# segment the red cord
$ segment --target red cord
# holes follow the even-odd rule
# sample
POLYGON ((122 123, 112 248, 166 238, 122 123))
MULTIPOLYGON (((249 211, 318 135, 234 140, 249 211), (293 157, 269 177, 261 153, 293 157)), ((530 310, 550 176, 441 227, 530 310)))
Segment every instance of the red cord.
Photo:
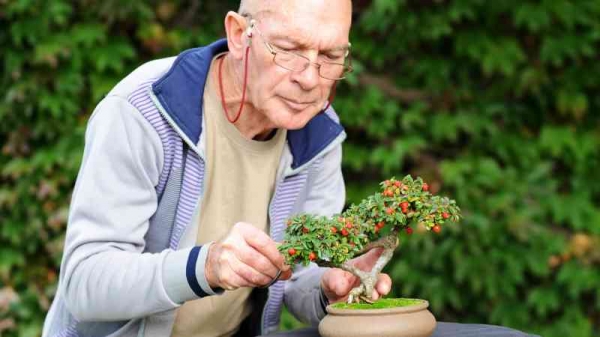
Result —
POLYGON ((222 80, 222 69, 223 61, 225 57, 222 57, 219 61, 218 78, 219 76, 219 86, 222 106, 224 111, 227 118, 230 123, 234 123, 238 120, 241 115, 242 110, 244 105, 246 94, 247 82, 248 62, 248 58, 250 46, 246 48, 245 54, 244 77, 243 86, 243 90, 241 104, 236 116, 233 120, 230 118, 226 106, 223 87, 222 80))

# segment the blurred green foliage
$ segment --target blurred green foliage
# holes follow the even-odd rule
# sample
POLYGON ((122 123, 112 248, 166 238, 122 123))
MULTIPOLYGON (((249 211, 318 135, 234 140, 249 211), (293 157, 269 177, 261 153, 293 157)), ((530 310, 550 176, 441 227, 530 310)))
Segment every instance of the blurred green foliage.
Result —
MULTIPOLYGON (((387 270, 395 280, 393 295, 428 299, 438 320, 500 324, 551 337, 588 337, 600 335, 600 94, 600 1, 556 0, 447 0, 354 0, 353 55, 357 71, 339 87, 335 105, 350 135, 343 154, 349 201, 354 203, 376 190, 378 182, 389 176, 420 175, 430 182, 431 190, 455 197, 465 214, 461 226, 446 226, 440 236, 415 234, 405 239, 387 270)), ((0 243, 0 334, 8 336, 38 336, 56 285, 70 195, 81 159, 86 120, 95 105, 114 84, 141 63, 209 42, 223 35, 222 22, 227 9, 237 9, 237 0, 221 1, 11 0, 0 0, 0 243)), ((287 328, 298 325, 286 314, 282 325, 287 328)))

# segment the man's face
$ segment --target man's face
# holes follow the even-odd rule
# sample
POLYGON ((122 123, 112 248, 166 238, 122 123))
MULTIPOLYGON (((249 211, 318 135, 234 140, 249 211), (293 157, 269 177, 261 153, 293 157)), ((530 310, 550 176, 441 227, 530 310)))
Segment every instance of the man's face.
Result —
POLYGON ((351 0, 285 0, 272 9, 273 13, 256 16, 256 25, 262 36, 256 30, 253 35, 249 59, 248 98, 257 110, 266 116, 276 128, 297 129, 304 127, 312 118, 324 108, 334 81, 320 77, 318 68, 313 65, 300 72, 295 72, 284 69, 273 62, 273 56, 264 44, 265 40, 277 49, 298 53, 317 63, 345 55, 343 48, 348 46, 349 32, 351 21, 351 0))

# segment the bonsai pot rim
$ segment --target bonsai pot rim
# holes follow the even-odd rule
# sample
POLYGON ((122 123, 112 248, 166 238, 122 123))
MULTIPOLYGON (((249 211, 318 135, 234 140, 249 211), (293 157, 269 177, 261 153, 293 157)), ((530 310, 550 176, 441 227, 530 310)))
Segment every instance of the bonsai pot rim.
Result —
POLYGON ((326 308, 327 313, 329 314, 345 316, 359 316, 378 315, 393 314, 410 313, 425 310, 429 307, 429 303, 427 300, 417 299, 413 299, 421 301, 421 303, 411 305, 388 308, 360 309, 340 308, 336 308, 329 304, 326 308))

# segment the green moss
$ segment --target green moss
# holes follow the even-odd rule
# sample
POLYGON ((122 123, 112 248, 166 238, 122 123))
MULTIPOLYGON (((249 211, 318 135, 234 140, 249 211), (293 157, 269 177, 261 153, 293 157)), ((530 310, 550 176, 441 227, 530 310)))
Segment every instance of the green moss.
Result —
POLYGON ((333 305, 333 308, 340 309, 382 309, 389 308, 402 307, 414 305, 419 304, 424 301, 419 299, 397 298, 385 298, 378 300, 373 304, 365 303, 350 303, 352 304, 344 303, 337 303, 333 305))

